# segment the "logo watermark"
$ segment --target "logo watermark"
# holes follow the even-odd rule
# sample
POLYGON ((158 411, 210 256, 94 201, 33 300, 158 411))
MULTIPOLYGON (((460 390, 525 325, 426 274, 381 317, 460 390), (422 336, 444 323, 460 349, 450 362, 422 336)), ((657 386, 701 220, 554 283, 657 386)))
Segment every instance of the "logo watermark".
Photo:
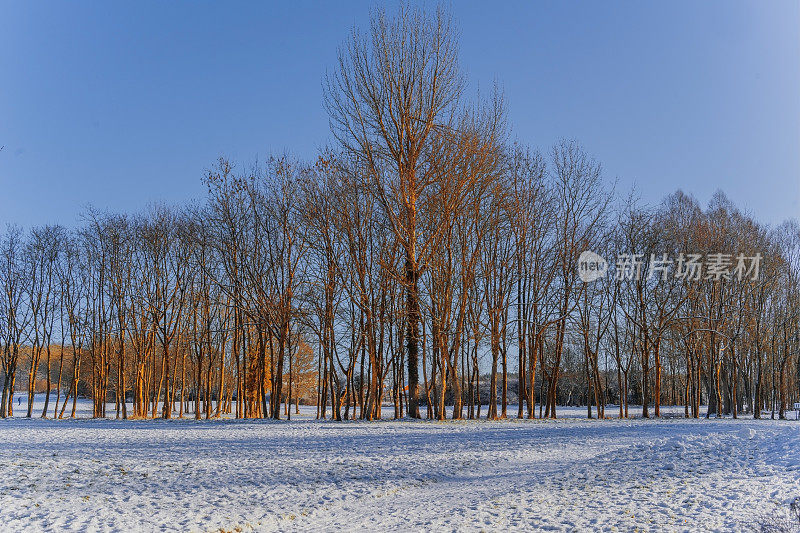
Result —
POLYGON ((580 279, 586 283, 595 281, 606 276, 608 268, 608 262, 601 256, 594 252, 588 250, 581 253, 578 262, 578 274, 580 279))
MULTIPOLYGON (((709 280, 713 281, 737 279, 756 281, 759 277, 762 256, 759 252, 752 256, 721 253, 697 254, 680 254, 674 259, 666 254, 650 254, 648 258, 644 254, 625 253, 617 255, 614 271, 614 280, 656 280, 661 281, 669 279, 670 275, 675 279, 684 280, 709 280)), ((579 278, 586 283, 593 282, 606 276, 609 266, 607 261, 600 255, 587 249, 580 255, 577 266, 579 278)))

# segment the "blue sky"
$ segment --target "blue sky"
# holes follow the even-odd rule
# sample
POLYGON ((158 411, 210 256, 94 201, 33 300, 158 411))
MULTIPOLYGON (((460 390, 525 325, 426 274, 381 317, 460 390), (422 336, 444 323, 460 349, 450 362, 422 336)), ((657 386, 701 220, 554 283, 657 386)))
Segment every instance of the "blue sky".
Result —
MULTIPOLYGON (((354 25, 366 28, 371 2, 164 2, 0 2, 0 147, 0 224, 75 223, 86 204, 117 211, 139 211, 152 202, 181 203, 203 197, 202 174, 220 154, 244 164, 284 151, 309 159, 331 140, 322 100, 321 78, 335 63, 336 49, 354 25)), ((642 199, 653 204, 679 187, 706 203, 718 187, 761 220, 772 223, 800 215, 800 2, 567 2, 452 3, 452 11, 461 31, 461 63, 474 91, 499 83, 506 96, 513 137, 544 150, 560 138, 575 138, 604 165, 606 176, 624 193, 635 184, 642 199)))

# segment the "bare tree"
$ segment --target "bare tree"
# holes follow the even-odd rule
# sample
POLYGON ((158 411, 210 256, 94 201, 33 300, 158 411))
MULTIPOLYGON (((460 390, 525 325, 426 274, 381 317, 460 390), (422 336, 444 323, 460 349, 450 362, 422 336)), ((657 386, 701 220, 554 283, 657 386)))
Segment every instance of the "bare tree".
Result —
POLYGON ((369 34, 365 36, 354 30, 351 38, 339 52, 339 62, 335 71, 328 76, 325 85, 325 104, 329 114, 332 130, 343 151, 364 169, 372 190, 383 206, 393 232, 405 253, 406 333, 410 416, 419 418, 418 385, 420 303, 419 284, 420 273, 430 251, 430 241, 420 242, 417 207, 419 201, 434 180, 436 163, 433 159, 434 132, 450 127, 463 87, 463 81, 457 66, 457 40, 450 16, 440 8, 432 17, 419 10, 401 7, 395 18, 389 18, 383 10, 373 13, 369 34))

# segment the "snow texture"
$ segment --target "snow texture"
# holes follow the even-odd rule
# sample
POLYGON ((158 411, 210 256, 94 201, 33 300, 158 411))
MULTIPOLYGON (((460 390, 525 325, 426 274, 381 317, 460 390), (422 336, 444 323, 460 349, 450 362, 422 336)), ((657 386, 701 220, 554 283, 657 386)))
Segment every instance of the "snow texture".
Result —
MULTIPOLYGON (((478 530, 739 531, 749 529, 763 517, 783 511, 800 492, 800 422, 764 420, 582 420, 584 410, 565 409, 566 418, 555 421, 426 421, 330 422, 310 420, 314 412, 306 412, 295 421, 180 420, 51 420, 15 418, 0 421, 0 528, 4 531, 93 531, 478 530)), ((25 399, 17 410, 24 415, 25 399)))

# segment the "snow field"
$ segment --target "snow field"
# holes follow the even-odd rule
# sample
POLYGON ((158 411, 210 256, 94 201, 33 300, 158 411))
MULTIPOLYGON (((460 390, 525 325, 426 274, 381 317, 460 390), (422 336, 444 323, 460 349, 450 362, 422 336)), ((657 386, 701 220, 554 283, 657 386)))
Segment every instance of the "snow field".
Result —
POLYGON ((791 499, 800 495, 800 423, 794 421, 750 420, 584 420, 573 417, 556 421, 426 421, 332 422, 308 420, 308 411, 297 421, 87 420, 61 421, 17 418, 0 421, 0 529, 7 531, 144 531, 473 530, 742 531, 765 515, 784 510, 791 499))

